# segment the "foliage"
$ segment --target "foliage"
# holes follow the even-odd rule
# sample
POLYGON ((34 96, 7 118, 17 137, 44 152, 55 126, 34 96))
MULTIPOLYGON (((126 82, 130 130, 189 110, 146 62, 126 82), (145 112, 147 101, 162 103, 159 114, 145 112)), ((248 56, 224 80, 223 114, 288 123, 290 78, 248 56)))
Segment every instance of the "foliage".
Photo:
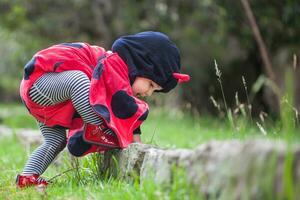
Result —
MULTIPOLYGON (((157 0, 151 1, 146 0, 138 1, 129 0, 121 1, 114 0, 110 1, 93 0, 89 1, 77 0, 58 1, 18 0, 11 1, 1 0, 0 5, 1 16, 0 21, 1 29, 0 34, 1 69, 0 93, 5 97, 0 100, 11 99, 16 99, 18 84, 22 74, 22 68, 35 52, 52 44, 61 42, 82 41, 88 42, 109 48, 114 39, 121 35, 133 33, 145 30, 158 30, 167 33, 179 46, 181 50, 183 71, 192 74, 191 83, 183 86, 183 105, 191 108, 201 113, 214 111, 213 106, 207 96, 213 96, 219 102, 222 98, 218 85, 214 77, 214 59, 217 60, 223 73, 223 81, 227 84, 223 91, 228 98, 229 107, 234 104, 234 96, 236 92, 242 94, 243 86, 240 80, 244 75, 250 89, 256 80, 263 72, 260 56, 242 7, 239 1, 228 0, 214 1, 208 0, 202 1, 198 0, 178 1, 157 0)), ((274 67, 280 72, 291 62, 291 55, 299 51, 300 5, 298 0, 288 0, 277 2, 253 0, 251 5, 272 58, 274 67)), ((266 98, 262 89, 255 94, 252 104, 254 113, 271 110, 270 106, 266 108, 266 98)), ((246 95, 241 95, 241 101, 246 101, 246 95)))

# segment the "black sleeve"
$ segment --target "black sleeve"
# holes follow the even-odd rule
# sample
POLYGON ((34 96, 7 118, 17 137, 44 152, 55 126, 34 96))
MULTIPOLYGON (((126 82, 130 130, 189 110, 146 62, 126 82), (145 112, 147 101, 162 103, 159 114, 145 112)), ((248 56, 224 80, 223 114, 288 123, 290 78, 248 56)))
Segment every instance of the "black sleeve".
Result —
POLYGON ((140 135, 141 134, 141 130, 139 126, 138 128, 136 128, 133 132, 133 134, 139 134, 140 135))

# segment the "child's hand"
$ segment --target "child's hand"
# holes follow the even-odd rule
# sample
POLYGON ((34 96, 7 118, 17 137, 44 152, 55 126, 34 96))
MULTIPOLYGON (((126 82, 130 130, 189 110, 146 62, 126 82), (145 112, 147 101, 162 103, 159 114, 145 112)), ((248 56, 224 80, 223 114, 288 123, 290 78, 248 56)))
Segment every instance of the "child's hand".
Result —
POLYGON ((138 143, 142 143, 141 139, 139 134, 134 134, 133 137, 133 142, 138 143))

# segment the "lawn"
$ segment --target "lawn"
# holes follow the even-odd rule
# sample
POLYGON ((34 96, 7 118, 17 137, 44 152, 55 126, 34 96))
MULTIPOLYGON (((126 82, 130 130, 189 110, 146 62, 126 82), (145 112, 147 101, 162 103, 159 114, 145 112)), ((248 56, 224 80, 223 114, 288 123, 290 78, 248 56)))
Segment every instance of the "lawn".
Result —
MULTIPOLYGON (((54 183, 48 187, 46 193, 39 193, 33 188, 22 190, 17 190, 14 183, 16 174, 21 171, 26 161, 27 157, 34 147, 27 149, 22 146, 14 135, 11 138, 0 138, 0 199, 98 199, 198 199, 201 197, 195 195, 182 176, 176 178, 170 187, 162 188, 158 186, 150 180, 141 185, 137 183, 129 183, 111 178, 98 176, 96 163, 96 155, 87 156, 80 159, 72 159, 66 151, 60 157, 59 162, 52 164, 43 176, 47 178, 50 178, 67 170, 73 168, 75 163, 78 170, 72 170, 54 179, 54 183)), ((270 126, 263 124, 265 132, 255 125, 255 123, 251 124, 246 119, 238 118, 234 121, 234 127, 224 120, 207 117, 200 117, 194 118, 185 113, 158 109, 151 109, 149 117, 142 127, 142 138, 144 142, 166 148, 193 148, 202 143, 214 139, 220 140, 233 139, 244 140, 248 138, 258 137, 269 139, 285 139, 289 142, 294 143, 299 143, 299 137, 297 137, 296 131, 289 133, 283 133, 280 129, 280 125, 276 126, 270 126)), ((0 105, 0 117, 1 123, 12 128, 36 128, 36 123, 27 113, 26 109, 20 105, 0 105)))

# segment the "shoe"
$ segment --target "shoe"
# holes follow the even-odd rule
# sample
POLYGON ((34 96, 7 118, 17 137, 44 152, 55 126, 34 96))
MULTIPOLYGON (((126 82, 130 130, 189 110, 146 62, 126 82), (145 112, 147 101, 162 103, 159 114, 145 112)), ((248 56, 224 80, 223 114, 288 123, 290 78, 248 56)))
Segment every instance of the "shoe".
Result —
POLYGON ((119 143, 116 134, 111 131, 104 125, 97 126, 97 125, 90 124, 86 124, 84 130, 83 138, 86 142, 98 145, 109 148, 119 148, 119 143))
POLYGON ((18 188, 22 188, 32 186, 42 186, 46 187, 48 184, 49 183, 45 180, 44 179, 38 180, 39 176, 40 175, 34 174, 32 175, 17 175, 16 182, 16 184, 18 188))

